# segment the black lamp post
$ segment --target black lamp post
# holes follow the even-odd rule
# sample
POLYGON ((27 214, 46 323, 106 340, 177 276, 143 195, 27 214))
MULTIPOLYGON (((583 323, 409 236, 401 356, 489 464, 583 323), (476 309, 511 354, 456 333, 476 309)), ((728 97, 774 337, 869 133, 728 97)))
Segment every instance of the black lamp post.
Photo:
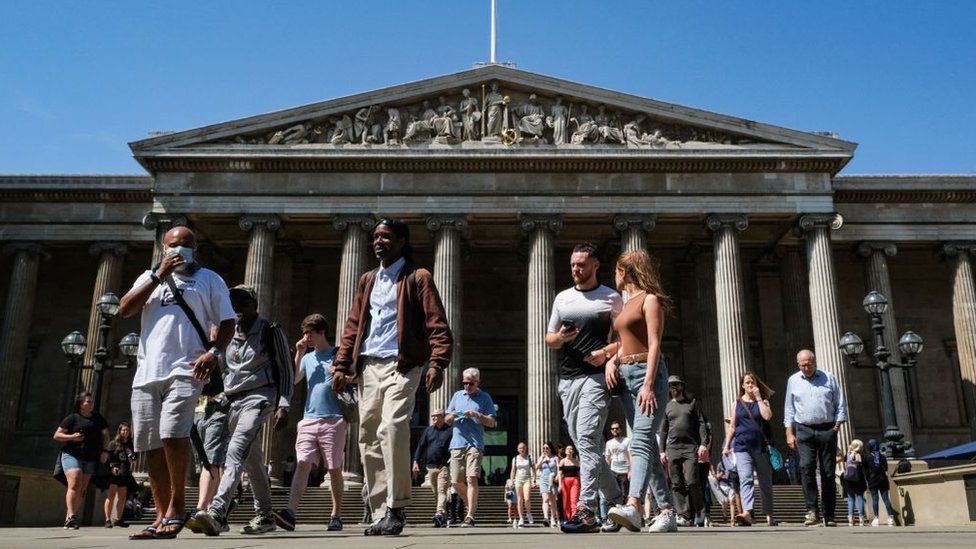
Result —
POLYGON ((131 368, 135 360, 135 356, 138 352, 139 338, 137 334, 130 333, 122 338, 118 345, 118 349, 125 361, 119 363, 114 363, 116 353, 109 346, 109 336, 114 318, 118 313, 120 305, 118 297, 110 292, 101 296, 96 303, 100 316, 100 321, 98 329, 98 341, 93 364, 82 364, 87 344, 86 339, 78 330, 67 335, 62 342, 62 350, 68 361, 69 366, 79 369, 91 369, 95 372, 93 382, 92 393, 95 411, 99 411, 102 385, 103 373, 106 369, 116 369, 125 370, 131 368))
POLYGON ((913 331, 906 331, 899 340, 898 348, 907 361, 899 363, 889 362, 890 353, 885 346, 884 325, 882 316, 888 307, 887 299, 881 294, 873 290, 864 298, 863 307, 872 319, 872 329, 875 335, 874 364, 859 364, 857 360, 864 347, 863 341, 853 332, 847 332, 839 339, 839 347, 848 359, 852 367, 876 368, 880 371, 882 383, 881 392, 885 424, 883 451, 887 457, 896 459, 914 456, 914 450, 898 426, 889 372, 893 368, 907 369, 916 367, 916 357, 923 349, 924 343, 921 337, 913 331))

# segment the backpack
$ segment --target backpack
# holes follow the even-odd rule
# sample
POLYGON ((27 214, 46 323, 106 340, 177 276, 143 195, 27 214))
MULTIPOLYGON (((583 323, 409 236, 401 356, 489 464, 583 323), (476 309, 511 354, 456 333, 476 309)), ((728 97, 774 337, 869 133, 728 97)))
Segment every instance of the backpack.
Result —
POLYGON ((861 463, 851 455, 849 455, 846 461, 843 476, 844 480, 850 482, 859 482, 862 480, 861 467, 861 463))

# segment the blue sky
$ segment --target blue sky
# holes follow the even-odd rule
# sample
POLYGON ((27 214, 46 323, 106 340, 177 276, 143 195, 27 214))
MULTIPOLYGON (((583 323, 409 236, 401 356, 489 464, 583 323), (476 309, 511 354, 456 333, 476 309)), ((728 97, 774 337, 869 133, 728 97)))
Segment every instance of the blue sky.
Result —
MULTIPOLYGON (((141 2, 4 0, 0 6, 0 173, 142 173, 125 144, 153 130, 186 129, 466 69, 475 61, 488 59, 488 0, 202 1, 141 2)), ((972 136, 976 123, 976 2, 811 1, 499 0, 499 60, 513 60, 523 69, 662 100, 802 130, 830 130, 860 145, 845 173, 976 173, 976 147, 972 136)))

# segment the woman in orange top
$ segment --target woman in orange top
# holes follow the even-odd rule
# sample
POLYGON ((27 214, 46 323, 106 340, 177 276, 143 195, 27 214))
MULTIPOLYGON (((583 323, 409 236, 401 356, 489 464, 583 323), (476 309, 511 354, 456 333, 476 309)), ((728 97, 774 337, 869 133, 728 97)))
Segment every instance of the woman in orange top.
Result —
POLYGON ((663 418, 668 398, 668 371, 661 355, 661 345, 665 316, 672 306, 672 301, 663 290, 657 268, 646 250, 641 249, 622 254, 616 265, 616 287, 629 297, 613 324, 620 340, 608 346, 604 352, 616 351, 606 368, 606 380, 609 387, 622 383, 634 402, 635 413, 631 421, 632 430, 631 445, 632 463, 630 488, 626 504, 616 506, 608 512, 609 519, 632 531, 640 531, 643 513, 642 506, 646 490, 650 487, 661 511, 647 528, 651 532, 672 532, 677 530, 671 492, 660 461, 656 433, 663 418))

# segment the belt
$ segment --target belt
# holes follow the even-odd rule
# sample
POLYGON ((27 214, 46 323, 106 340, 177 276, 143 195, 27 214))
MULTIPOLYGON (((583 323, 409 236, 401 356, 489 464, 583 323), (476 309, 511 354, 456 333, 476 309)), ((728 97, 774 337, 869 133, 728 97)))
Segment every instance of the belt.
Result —
POLYGON ((643 352, 645 353, 640 353, 622 356, 618 360, 618 364, 624 365, 627 364, 632 364, 642 362, 646 362, 648 358, 648 352, 643 352))

